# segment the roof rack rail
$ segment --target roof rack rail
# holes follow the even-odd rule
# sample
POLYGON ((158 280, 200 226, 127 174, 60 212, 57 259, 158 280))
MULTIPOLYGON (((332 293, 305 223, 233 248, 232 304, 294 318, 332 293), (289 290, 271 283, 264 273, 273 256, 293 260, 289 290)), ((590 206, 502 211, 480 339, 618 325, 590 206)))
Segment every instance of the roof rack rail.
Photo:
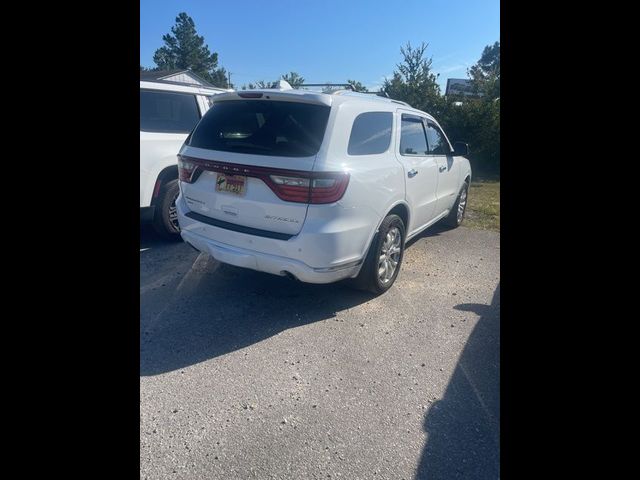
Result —
POLYGON ((403 105, 408 107, 413 108, 411 105, 406 102, 394 99, 389 96, 387 92, 383 91, 371 92, 359 92, 353 91, 340 90, 331 93, 334 95, 347 95, 351 96, 356 95, 365 95, 370 94, 375 95, 386 101, 403 105))
POLYGON ((356 93, 369 94, 374 94, 378 96, 386 98, 390 98, 387 92, 381 90, 379 91, 361 91, 356 93))
POLYGON ((306 83, 304 84, 298 84, 292 87, 294 88, 305 87, 345 87, 329 93, 336 95, 346 94, 350 96, 353 94, 375 95, 391 102, 407 106, 411 108, 411 105, 405 102, 393 99, 385 91, 381 90, 373 92, 356 92, 352 84, 346 83, 345 84, 339 83, 313 83, 315 84, 306 83))
POLYGON ((395 103, 401 104, 409 107, 414 108, 411 105, 406 102, 402 101, 396 100, 391 99, 392 102, 395 103))
POLYGON ((348 83, 344 84, 336 83, 323 83, 311 84, 305 83, 307 84, 298 84, 294 86, 294 88, 301 87, 344 87, 353 91, 354 90, 352 85, 348 83))

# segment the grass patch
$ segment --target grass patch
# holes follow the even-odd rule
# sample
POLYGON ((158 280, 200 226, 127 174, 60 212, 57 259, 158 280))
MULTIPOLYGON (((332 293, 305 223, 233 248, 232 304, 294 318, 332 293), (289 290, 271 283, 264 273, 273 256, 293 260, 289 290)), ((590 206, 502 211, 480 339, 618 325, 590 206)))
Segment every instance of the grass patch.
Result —
POLYGON ((500 232, 500 182, 493 180, 473 180, 470 186, 468 197, 468 204, 463 225, 468 227, 496 231, 500 232))

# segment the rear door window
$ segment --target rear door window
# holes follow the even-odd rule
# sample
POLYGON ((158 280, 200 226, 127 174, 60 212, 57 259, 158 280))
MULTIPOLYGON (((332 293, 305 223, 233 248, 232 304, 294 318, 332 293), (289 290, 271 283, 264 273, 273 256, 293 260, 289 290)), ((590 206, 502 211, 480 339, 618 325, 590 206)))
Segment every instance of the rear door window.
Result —
POLYGON ((418 116, 402 114, 401 128, 400 151, 401 155, 428 155, 428 150, 427 143, 422 119, 418 116))
POLYGON ((301 157, 312 156, 318 153, 326 129, 330 108, 326 106, 292 102, 256 100, 232 100, 228 101, 215 102, 199 123, 188 142, 189 146, 213 150, 272 156, 301 157))
POLYGON ((140 130, 150 132, 177 133, 190 133, 199 120, 200 116, 196 96, 191 94, 155 91, 149 90, 140 90, 140 130))
POLYGON ((352 128, 348 146, 348 155, 364 155, 379 154, 385 152, 390 146, 393 117, 393 113, 389 112, 368 112, 358 115, 355 119, 352 128))

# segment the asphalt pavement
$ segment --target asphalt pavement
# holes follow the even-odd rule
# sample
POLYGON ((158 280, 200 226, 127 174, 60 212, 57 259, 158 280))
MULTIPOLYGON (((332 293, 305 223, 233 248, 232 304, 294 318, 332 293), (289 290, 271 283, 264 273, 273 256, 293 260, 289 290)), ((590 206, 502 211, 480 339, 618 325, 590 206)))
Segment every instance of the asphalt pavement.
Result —
POLYGON ((461 227, 455 230, 431 229, 408 245, 399 277, 391 290, 378 298, 340 284, 314 285, 221 264, 185 244, 162 241, 147 227, 141 227, 140 262, 140 479, 255 479, 499 479, 500 233, 461 227))

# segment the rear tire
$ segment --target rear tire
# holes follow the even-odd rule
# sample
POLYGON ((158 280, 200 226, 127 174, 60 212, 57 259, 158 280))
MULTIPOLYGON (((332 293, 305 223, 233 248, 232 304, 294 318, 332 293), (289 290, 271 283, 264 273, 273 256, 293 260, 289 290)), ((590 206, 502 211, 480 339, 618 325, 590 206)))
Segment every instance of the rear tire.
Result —
POLYGON ((387 216, 383 221, 371 244, 363 265, 358 275, 354 280, 352 284, 355 288, 368 291, 378 295, 387 291, 394 283, 398 275, 402 262, 404 252, 405 226, 400 216, 393 214, 387 216))
POLYGON ((153 222, 153 226, 158 235, 168 240, 175 241, 180 240, 180 229, 177 220, 177 214, 175 202, 179 193, 178 179, 167 182, 162 187, 155 205, 155 210, 153 222))
POLYGON ((451 210, 448 216, 444 219, 442 223, 451 229, 456 228, 461 225, 465 215, 468 202, 468 192, 469 184, 465 181, 451 210))

